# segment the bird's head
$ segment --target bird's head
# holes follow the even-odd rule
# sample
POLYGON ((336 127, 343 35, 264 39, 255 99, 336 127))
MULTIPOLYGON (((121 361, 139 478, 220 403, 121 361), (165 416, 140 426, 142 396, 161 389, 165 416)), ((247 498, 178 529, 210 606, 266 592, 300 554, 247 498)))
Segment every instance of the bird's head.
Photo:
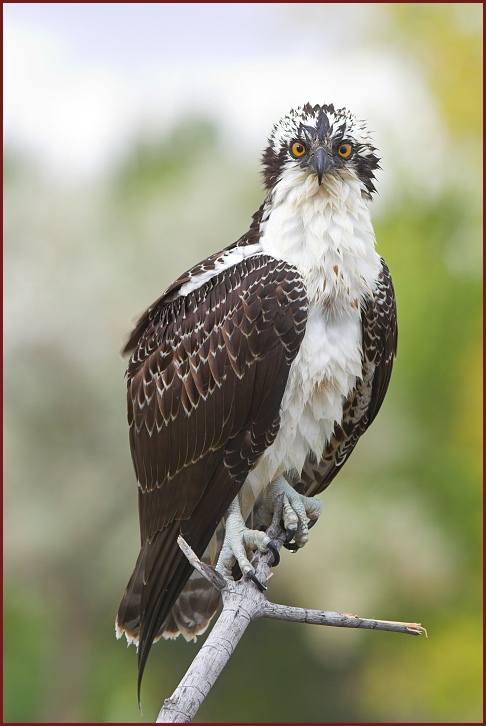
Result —
POLYGON ((352 174, 364 185, 363 190, 364 195, 370 198, 375 189, 373 182, 375 169, 379 168, 379 161, 364 122, 358 120, 346 109, 335 109, 333 105, 314 105, 306 104, 291 111, 274 126, 269 139, 269 145, 263 154, 264 178, 266 188, 270 190, 285 176, 286 172, 292 173, 299 169, 316 178, 318 185, 325 184, 327 175, 337 175, 344 176, 344 172, 352 174))

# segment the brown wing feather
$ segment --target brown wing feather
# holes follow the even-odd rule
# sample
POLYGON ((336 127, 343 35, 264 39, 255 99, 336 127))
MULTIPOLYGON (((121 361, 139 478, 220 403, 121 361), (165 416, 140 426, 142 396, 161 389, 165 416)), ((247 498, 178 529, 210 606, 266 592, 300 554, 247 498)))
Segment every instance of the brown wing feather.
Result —
POLYGON ((344 407, 344 413, 341 425, 336 426, 334 433, 319 462, 308 460, 303 470, 301 480, 297 486, 309 496, 313 496, 323 491, 331 482, 354 449, 359 439, 375 418, 382 404, 388 387, 397 347, 397 318, 395 297, 391 276, 386 264, 382 259, 382 268, 373 297, 368 299, 362 313, 363 362, 362 377, 344 407))
POLYGON ((181 533, 198 555, 202 556, 217 526, 250 471, 278 431, 280 405, 291 364, 299 348, 305 330, 307 303, 303 282, 294 267, 261 254, 242 261, 184 297, 160 301, 147 316, 128 368, 128 402, 131 451, 139 488, 139 508, 142 549, 117 617, 118 627, 139 641, 139 683, 154 638, 160 631, 192 570, 176 543, 181 533))

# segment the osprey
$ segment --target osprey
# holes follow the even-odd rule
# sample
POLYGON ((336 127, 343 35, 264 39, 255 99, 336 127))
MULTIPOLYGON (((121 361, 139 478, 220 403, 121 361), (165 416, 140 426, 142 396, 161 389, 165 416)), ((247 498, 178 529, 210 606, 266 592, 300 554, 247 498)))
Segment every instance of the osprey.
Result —
POLYGON ((365 125, 345 109, 308 104, 291 111, 274 126, 263 159, 266 199, 254 216, 249 231, 233 244, 201 262, 177 279, 140 319, 124 350, 131 355, 127 370, 129 439, 138 488, 141 549, 118 612, 115 631, 138 645, 139 687, 151 646, 160 636, 193 638, 205 630, 218 605, 219 595, 190 565, 176 543, 181 534, 200 558, 214 564, 225 577, 252 576, 251 552, 273 547, 262 527, 270 522, 276 498, 284 492, 283 522, 298 549, 308 541, 308 529, 318 519, 322 505, 315 497, 332 481, 379 410, 388 386, 397 344, 396 302, 389 270, 376 250, 369 208, 379 161, 365 125))

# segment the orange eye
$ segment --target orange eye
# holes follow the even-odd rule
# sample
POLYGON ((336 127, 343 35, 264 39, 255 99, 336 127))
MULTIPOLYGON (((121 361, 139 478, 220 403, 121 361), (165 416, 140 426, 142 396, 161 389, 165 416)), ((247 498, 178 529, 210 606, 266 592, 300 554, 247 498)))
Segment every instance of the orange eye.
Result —
POLYGON ((347 143, 342 143, 338 148, 338 154, 343 158, 349 158, 352 152, 352 148, 351 144, 347 143))
POLYGON ((292 144, 291 151, 292 155, 297 158, 301 157, 305 154, 307 149, 306 148, 301 142, 295 142, 292 144))

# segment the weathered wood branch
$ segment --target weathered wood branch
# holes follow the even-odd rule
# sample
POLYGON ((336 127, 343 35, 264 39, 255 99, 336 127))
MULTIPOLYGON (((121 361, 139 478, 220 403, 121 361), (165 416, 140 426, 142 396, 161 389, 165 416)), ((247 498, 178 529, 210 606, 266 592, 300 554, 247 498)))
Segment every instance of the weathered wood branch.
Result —
MULTIPOLYGON (((361 618, 347 613, 312 610, 271 603, 250 579, 244 578, 236 582, 226 581, 213 567, 201 562, 183 538, 179 537, 178 544, 192 565, 221 592, 223 603, 223 609, 210 634, 200 649, 182 680, 170 698, 166 699, 156 722, 191 722, 208 693, 226 664, 251 621, 263 617, 337 627, 374 629, 417 635, 428 634, 420 624, 361 618)), ((271 552, 265 553, 258 552, 253 560, 256 576, 264 584, 269 578, 273 556, 271 552)), ((267 533, 280 551, 287 535, 280 524, 281 500, 267 533)))

